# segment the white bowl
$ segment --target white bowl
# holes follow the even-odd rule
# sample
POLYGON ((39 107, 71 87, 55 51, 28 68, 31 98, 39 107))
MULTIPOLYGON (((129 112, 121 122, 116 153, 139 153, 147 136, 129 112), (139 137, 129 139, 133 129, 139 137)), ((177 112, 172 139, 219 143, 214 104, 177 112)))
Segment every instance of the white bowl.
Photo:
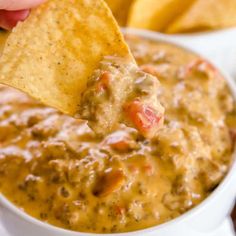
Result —
MULTIPOLYGON (((116 234, 114 235, 131 236, 136 236, 140 235, 151 236, 193 236, 214 235, 225 236, 234 235, 231 228, 229 217, 231 211, 236 197, 236 190, 235 186, 236 180, 236 162, 234 161, 227 175, 221 183, 212 194, 196 207, 177 218, 161 225, 133 232, 116 234)), ((2 223, 11 236, 94 236, 99 234, 82 233, 66 230, 47 224, 28 215, 14 205, 2 195, 0 195, 0 203, 1 207, 0 212, 0 218, 2 223)), ((149 39, 172 43, 175 41, 166 36, 161 34, 140 30, 129 30, 125 29, 124 32, 130 33, 149 39)), ((220 70, 227 81, 235 98, 236 98, 236 87, 231 77, 224 71, 220 70)), ((196 53, 198 53, 188 47, 184 47, 186 49, 196 53)), ((106 234, 110 236, 115 234, 106 234)), ((177 45, 182 47, 181 44, 177 45)), ((236 153, 234 157, 235 160, 236 153)))

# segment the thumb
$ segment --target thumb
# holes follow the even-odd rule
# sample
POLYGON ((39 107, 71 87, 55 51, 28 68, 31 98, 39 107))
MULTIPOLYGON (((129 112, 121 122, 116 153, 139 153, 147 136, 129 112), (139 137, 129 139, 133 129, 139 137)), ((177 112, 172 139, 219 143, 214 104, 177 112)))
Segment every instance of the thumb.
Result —
POLYGON ((40 4, 44 2, 46 0, 0 0, 0 9, 12 11, 13 10, 18 10, 29 9, 35 7, 40 4))
POLYGON ((27 18, 29 14, 29 10, 10 11, 1 10, 0 11, 0 27, 1 27, 8 30, 12 28, 16 25, 18 21, 22 21, 26 19, 27 18))

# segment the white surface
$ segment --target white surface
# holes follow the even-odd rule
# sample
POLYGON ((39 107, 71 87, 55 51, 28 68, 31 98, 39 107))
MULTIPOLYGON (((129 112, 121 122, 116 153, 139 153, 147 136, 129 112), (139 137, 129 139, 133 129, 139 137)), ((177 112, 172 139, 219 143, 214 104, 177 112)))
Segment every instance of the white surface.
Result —
MULTIPOLYGON (((186 236, 231 236, 235 235, 232 226, 232 222, 226 218, 234 202, 236 194, 236 190, 234 187, 236 180, 236 165, 234 165, 232 170, 223 182, 211 196, 198 206, 175 220, 162 225, 155 227, 136 233, 128 233, 122 235, 139 236, 137 235, 160 236, 186 236)), ((143 31, 139 31, 138 35, 148 35, 148 38, 158 38, 169 39, 198 52, 212 61, 236 79, 236 30, 226 30, 208 34, 189 36, 167 36, 159 34, 150 33, 146 33, 143 31)), ((0 211, 1 218, 4 223, 12 233, 8 235, 0 225, 0 236, 60 236, 64 236, 68 235, 72 236, 91 235, 93 234, 82 234, 58 229, 40 222, 33 218, 23 214, 20 210, 15 207, 0 195, 0 200, 4 207, 0 211)), ((232 89, 234 86, 231 82, 232 89)), ((236 93, 236 88, 234 92, 236 93)))
MULTIPOLYGON (((4 228, 2 224, 1 223, 0 221, 0 236, 10 236, 4 228)), ((16 236, 17 236, 17 235, 16 234, 16 236)))
POLYGON ((220 228, 215 231, 217 232, 214 232, 212 236, 235 236, 235 234, 232 221, 231 220, 227 220, 219 227, 220 228))

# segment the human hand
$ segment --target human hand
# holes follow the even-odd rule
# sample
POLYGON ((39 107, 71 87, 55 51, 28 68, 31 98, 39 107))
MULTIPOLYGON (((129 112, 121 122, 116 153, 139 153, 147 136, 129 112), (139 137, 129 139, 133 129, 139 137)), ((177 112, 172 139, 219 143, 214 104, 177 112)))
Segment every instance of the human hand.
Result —
POLYGON ((25 20, 28 16, 31 8, 33 8, 42 3, 45 0, 0 0, 0 27, 8 30, 14 27, 17 23, 19 21, 25 20))

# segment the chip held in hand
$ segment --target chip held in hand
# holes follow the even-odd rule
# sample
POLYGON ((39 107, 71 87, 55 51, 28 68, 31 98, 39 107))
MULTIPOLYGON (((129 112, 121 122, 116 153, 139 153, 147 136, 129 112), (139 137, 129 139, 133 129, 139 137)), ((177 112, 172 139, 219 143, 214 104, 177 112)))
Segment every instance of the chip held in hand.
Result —
POLYGON ((31 96, 48 105, 58 109, 67 114, 74 115, 78 108, 80 102, 81 94, 86 88, 87 81, 97 67, 104 56, 116 56, 125 58, 129 61, 134 61, 128 47, 125 42, 118 26, 105 2, 101 0, 49 0, 38 8, 33 10, 29 17, 26 21, 20 23, 14 28, 7 41, 0 60, 0 82, 19 89, 31 96))

